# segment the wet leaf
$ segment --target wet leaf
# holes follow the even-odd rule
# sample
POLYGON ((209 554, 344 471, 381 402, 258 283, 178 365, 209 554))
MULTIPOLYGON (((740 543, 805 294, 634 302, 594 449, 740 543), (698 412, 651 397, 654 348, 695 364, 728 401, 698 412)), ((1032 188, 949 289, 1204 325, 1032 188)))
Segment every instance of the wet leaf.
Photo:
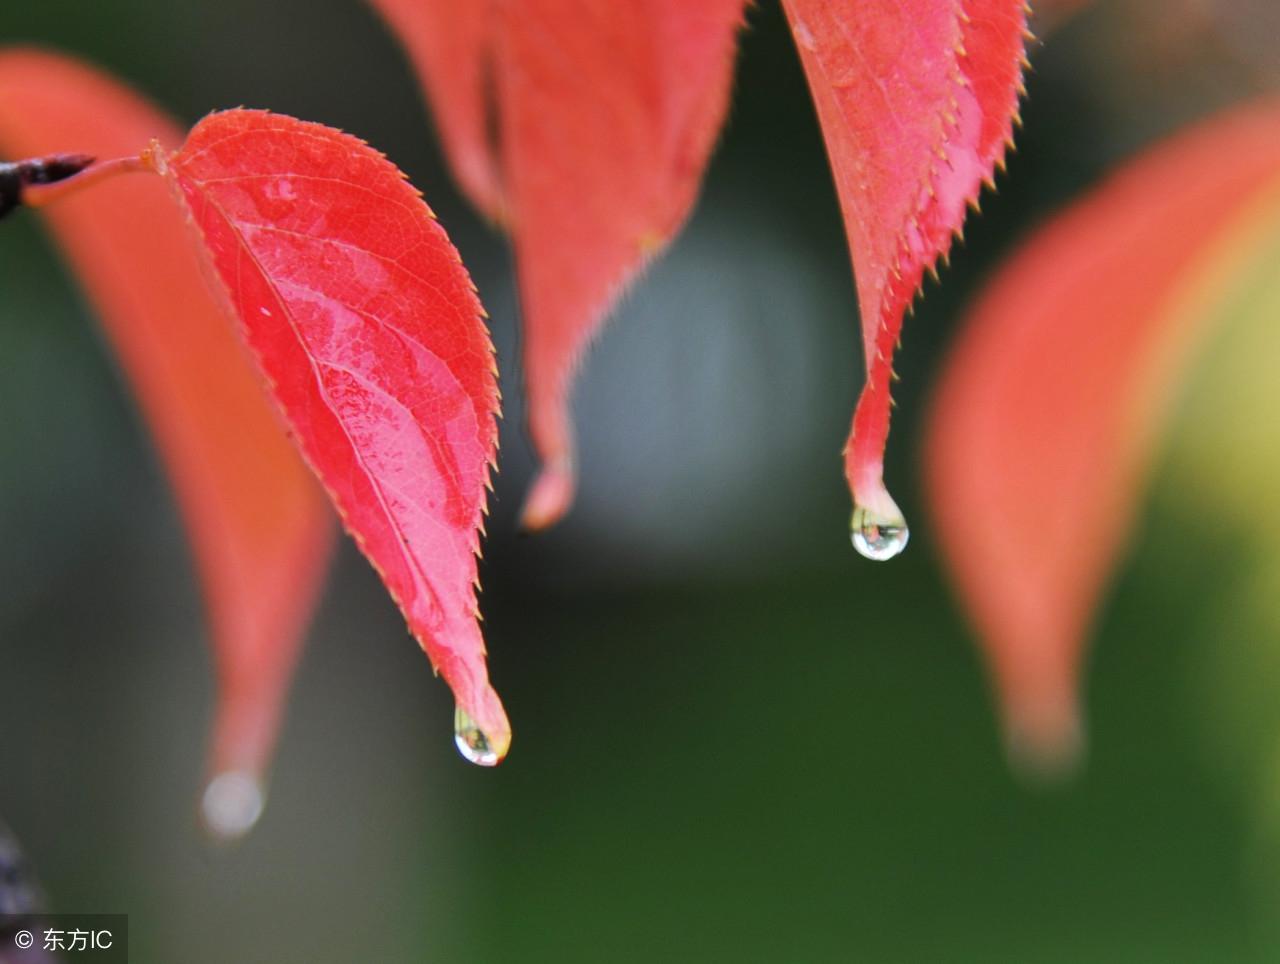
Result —
POLYGON ((890 558, 906 545, 904 518, 882 483, 883 455, 889 429, 891 368, 904 314, 919 290, 924 272, 947 255, 953 234, 960 232, 966 209, 1001 162, 1015 119, 1024 53, 1025 10, 1021 0, 874 0, 857 4, 812 0, 783 0, 821 123, 845 222, 857 286, 867 376, 845 451, 845 472, 854 498, 854 545, 871 558, 890 558))
POLYGON ((534 529, 552 524, 569 508, 575 484, 574 447, 567 402, 576 365, 623 288, 672 238, 689 213, 727 106, 737 33, 745 0, 643 0, 622 4, 604 0, 535 0, 487 5, 397 0, 374 0, 408 45, 446 142, 457 177, 482 209, 506 219, 514 243, 525 331, 524 356, 530 431, 543 467, 526 504, 523 523, 534 529), (476 19, 482 6, 488 35, 476 43, 476 19), (473 113, 477 103, 487 107, 484 121, 473 113))
POLYGON ((324 484, 346 525, 400 606, 413 633, 457 696, 460 748, 475 762, 496 763, 507 751, 511 729, 487 673, 476 600, 477 556, 490 467, 496 453, 498 394, 493 353, 479 300, 454 248, 420 196, 393 164, 358 139, 323 126, 260 111, 234 110, 210 115, 195 127, 178 153, 151 155, 157 170, 168 178, 197 228, 247 338, 302 451, 324 484))
MULTIPOLYGON (((261 778, 275 742, 282 703, 330 553, 333 523, 323 495, 289 443, 248 356, 205 282, 183 217, 156 178, 135 176, 112 179, 42 211, 53 236, 98 314, 156 444, 191 539, 212 627, 219 696, 211 763, 213 772, 235 772, 261 778)), ((17 50, 0 53, 0 151, 15 158, 59 151, 91 151, 105 158, 135 153, 152 138, 176 145, 181 131, 163 114, 117 82, 77 62, 50 54, 17 50)))
MULTIPOLYGON (((1079 746, 1078 676, 1085 637, 1102 591, 1132 531, 1143 477, 1185 370, 1208 334, 1215 307, 1268 230, 1280 223, 1280 110, 1274 103, 1243 108, 1208 121, 1148 151, 1039 232, 996 277, 976 303, 946 367, 932 411, 927 447, 929 495, 945 560, 990 660, 1012 750, 1042 765, 1068 761, 1079 746)), ((1202 507, 1207 525, 1213 525, 1215 496, 1202 507)))

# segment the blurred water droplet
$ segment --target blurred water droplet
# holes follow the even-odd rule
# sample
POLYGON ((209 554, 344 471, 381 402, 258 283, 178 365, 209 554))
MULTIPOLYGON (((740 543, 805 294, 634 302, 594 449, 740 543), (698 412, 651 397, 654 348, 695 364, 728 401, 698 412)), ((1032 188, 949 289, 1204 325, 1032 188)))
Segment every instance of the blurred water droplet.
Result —
POLYGON ((793 36, 799 45, 808 51, 813 52, 817 50, 817 44, 811 31, 803 21, 796 17, 792 22, 792 32, 793 36))
POLYGON ((455 712, 455 743, 461 755, 471 763, 482 766, 495 766, 500 759, 498 754, 485 734, 462 708, 458 707, 455 712))
POLYGON ((12 915, 19 916, 37 913, 42 909, 43 897, 32 871, 17 842, 4 824, 0 822, 0 915, 12 915))
POLYGON ((863 556, 872 560, 881 561, 893 558, 904 550, 909 540, 909 530, 905 521, 900 516, 892 519, 879 516, 863 506, 856 506, 852 516, 851 529, 851 538, 854 548, 863 556))
POLYGON ((217 775, 207 785, 201 802, 201 813, 207 829, 217 838, 223 841, 230 841, 243 836, 254 826, 261 815, 265 802, 265 795, 262 785, 254 775, 245 772, 229 771, 217 775))

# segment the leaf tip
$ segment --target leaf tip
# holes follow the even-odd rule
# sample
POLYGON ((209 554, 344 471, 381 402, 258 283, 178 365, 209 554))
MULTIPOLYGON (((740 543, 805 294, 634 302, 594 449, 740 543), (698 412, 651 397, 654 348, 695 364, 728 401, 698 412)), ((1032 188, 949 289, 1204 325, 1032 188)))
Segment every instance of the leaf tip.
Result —
POLYGON ((1004 734, 1006 756, 1013 771, 1029 783, 1044 785, 1065 782, 1080 770, 1085 755, 1086 741, 1080 710, 1074 695, 1064 694, 1032 700, 1024 693, 1015 701, 1007 701, 1004 734))
POLYGON ((528 532, 543 531, 558 522, 567 512, 573 500, 575 488, 574 472, 567 461, 559 460, 545 465, 531 487, 521 514, 521 527, 528 532))

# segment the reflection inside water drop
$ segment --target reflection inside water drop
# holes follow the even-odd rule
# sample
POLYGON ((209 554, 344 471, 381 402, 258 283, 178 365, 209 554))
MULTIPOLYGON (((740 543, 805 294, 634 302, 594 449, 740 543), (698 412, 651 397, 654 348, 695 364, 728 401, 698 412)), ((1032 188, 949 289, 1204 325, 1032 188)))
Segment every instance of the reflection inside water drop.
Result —
POLYGON ((499 761, 499 756, 488 738, 484 733, 461 707, 455 709, 455 743, 461 755, 471 763, 482 766, 495 766, 499 761))
POLYGON ((863 556, 874 561, 883 561, 894 557, 903 551, 909 541, 909 530, 904 519, 900 517, 889 519, 877 515, 865 507, 855 506, 851 524, 851 538, 853 546, 863 556))

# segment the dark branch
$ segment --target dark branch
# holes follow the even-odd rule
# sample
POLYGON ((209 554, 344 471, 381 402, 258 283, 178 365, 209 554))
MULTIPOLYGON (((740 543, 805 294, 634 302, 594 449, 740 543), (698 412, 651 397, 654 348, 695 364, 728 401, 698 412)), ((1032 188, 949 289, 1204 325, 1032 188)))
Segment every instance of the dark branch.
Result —
POLYGON ((55 183, 78 174, 93 163, 95 158, 82 154, 57 154, 49 156, 9 163, 0 163, 0 219, 22 204, 23 188, 27 186, 55 183))

